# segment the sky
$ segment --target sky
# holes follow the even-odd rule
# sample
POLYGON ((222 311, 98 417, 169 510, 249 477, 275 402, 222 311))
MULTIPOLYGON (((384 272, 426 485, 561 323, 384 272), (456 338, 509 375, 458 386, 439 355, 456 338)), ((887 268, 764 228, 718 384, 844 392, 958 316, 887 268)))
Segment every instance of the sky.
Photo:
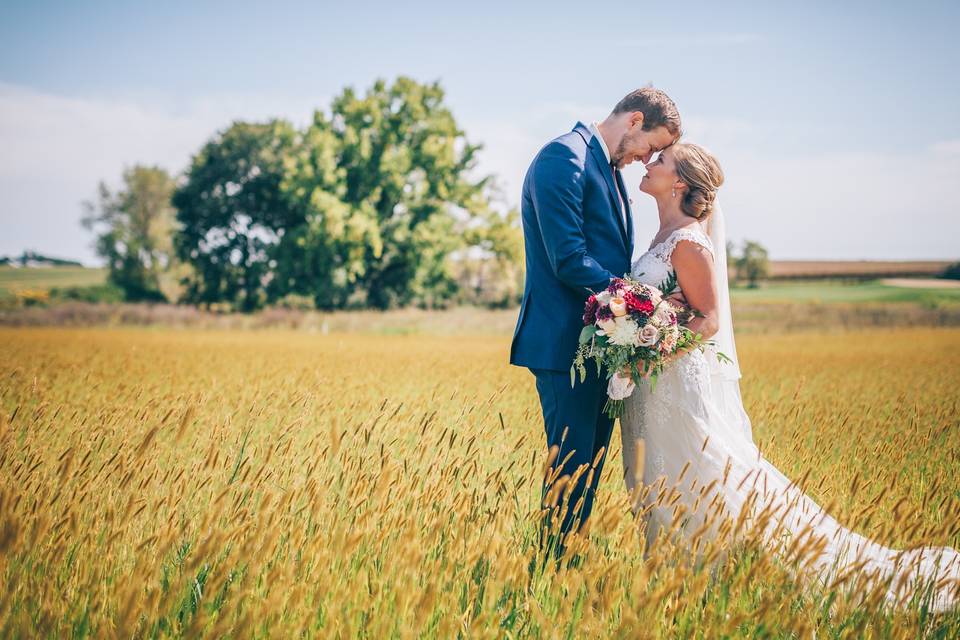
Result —
MULTIPOLYGON (((203 142, 234 121, 282 117, 302 126, 347 86, 363 91, 379 78, 390 80, 402 75, 443 84, 448 105, 471 141, 483 143, 478 172, 496 174, 505 205, 518 206, 524 172, 540 146, 582 121, 602 120, 625 93, 650 83, 668 92, 680 108, 687 140, 705 145, 718 157, 727 177, 720 194, 731 239, 760 241, 775 259, 960 259, 960 43, 960 2, 713 2, 592 4, 565 2, 254 2, 20 2, 0 1, 0 255, 18 254, 26 249, 96 264, 91 235, 79 225, 84 200, 94 199, 99 181, 118 187, 123 169, 136 163, 156 164, 180 175, 203 142)), ((654 203, 636 189, 644 170, 636 164, 625 171, 636 218, 638 251, 644 250, 658 225, 654 203)))

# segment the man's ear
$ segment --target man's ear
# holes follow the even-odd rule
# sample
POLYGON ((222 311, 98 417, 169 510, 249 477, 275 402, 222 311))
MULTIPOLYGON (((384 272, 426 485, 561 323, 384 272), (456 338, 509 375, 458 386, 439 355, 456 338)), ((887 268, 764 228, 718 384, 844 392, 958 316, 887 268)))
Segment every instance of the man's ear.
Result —
POLYGON ((644 120, 644 116, 643 112, 639 111, 635 111, 630 114, 629 123, 629 129, 642 128, 644 120))

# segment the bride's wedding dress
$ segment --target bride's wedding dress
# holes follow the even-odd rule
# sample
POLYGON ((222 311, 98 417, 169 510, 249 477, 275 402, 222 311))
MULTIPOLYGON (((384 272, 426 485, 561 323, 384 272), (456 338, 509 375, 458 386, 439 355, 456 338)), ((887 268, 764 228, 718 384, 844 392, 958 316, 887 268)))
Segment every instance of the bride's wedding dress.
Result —
MULTIPOLYGON (((804 568, 825 584, 852 570, 869 586, 882 589, 889 604, 903 603, 914 594, 928 594, 932 611, 955 607, 960 581, 960 553, 948 547, 926 547, 903 551, 888 548, 844 528, 761 455, 752 438, 750 423, 739 394, 739 365, 721 365, 709 350, 691 352, 668 366, 652 391, 649 384, 639 385, 627 400, 621 425, 626 486, 647 521, 649 540, 663 532, 690 542, 732 535, 731 531, 751 523, 765 545, 780 551, 803 546, 804 568)), ((721 331, 718 335, 718 349, 735 358, 726 279, 725 245, 715 247, 699 223, 677 230, 633 263, 633 276, 644 283, 658 287, 672 270, 671 256, 679 241, 689 241, 709 249, 724 277, 716 279, 721 306, 721 331)))

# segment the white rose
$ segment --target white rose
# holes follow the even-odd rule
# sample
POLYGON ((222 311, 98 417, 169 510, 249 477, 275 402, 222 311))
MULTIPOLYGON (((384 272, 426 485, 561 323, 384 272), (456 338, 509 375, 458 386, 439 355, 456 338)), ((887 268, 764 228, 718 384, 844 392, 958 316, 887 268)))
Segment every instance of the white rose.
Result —
POLYGON ((651 300, 655 307, 657 305, 662 301, 662 294, 659 290, 655 288, 651 288, 649 292, 651 300))
POLYGON ((630 396, 635 387, 635 384, 630 376, 623 376, 620 372, 616 372, 609 380, 607 394, 610 399, 615 400, 623 400, 630 396))
POLYGON ((597 294, 596 293, 596 298, 597 302, 601 305, 605 305, 609 304, 612 296, 607 290, 604 290, 597 294))
POLYGON ((609 305, 614 316, 619 317, 625 316, 627 312, 627 307, 624 298, 619 296, 611 298, 609 305))
POLYGON ((637 339, 638 327, 635 321, 626 316, 622 316, 615 319, 613 329, 609 332, 605 332, 609 338, 611 343, 622 346, 638 346, 637 339))
POLYGON ((659 337, 659 329, 651 323, 648 323, 639 330, 638 340, 639 346, 648 347, 655 345, 659 337))
POLYGON ((609 335, 614 329, 616 325, 615 321, 611 318, 597 320, 596 324, 599 326, 604 335, 609 335))

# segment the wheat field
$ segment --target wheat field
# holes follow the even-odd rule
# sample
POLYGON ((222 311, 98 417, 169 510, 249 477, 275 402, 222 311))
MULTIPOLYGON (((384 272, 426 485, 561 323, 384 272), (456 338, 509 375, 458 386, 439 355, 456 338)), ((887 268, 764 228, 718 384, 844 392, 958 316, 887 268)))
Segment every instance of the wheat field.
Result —
MULTIPOLYGON (((895 612, 854 594, 847 585, 818 586, 796 580, 787 566, 759 549, 745 547, 707 570, 684 559, 683 548, 642 549, 642 523, 632 517, 623 486, 617 433, 579 565, 538 562, 535 527, 546 453, 539 406, 530 372, 507 366, 509 339, 502 336, 317 334, 285 330, 65 329, 0 329, 0 634, 4 637, 284 637, 590 638, 595 637, 957 637, 960 613, 932 616, 922 603, 895 612)), ((739 341, 744 401, 765 455, 790 477, 806 476, 805 488, 845 524, 893 545, 960 544, 960 329, 892 329, 828 334, 747 335, 739 341)))

